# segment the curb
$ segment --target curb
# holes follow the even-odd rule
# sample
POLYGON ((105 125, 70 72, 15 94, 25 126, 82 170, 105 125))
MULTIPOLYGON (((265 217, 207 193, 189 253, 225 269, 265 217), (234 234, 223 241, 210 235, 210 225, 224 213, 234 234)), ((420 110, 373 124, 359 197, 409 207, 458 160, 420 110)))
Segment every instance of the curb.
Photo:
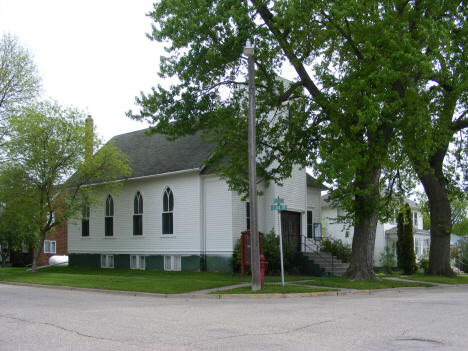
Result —
POLYGON ((299 298, 308 297, 331 296, 360 295, 371 295, 371 290, 342 291, 318 292, 312 293, 300 293, 278 294, 192 294, 188 293, 180 294, 172 294, 150 293, 113 290, 97 289, 74 287, 64 286, 48 285, 34 284, 15 282, 0 281, 0 284, 15 286, 31 287, 47 289, 53 289, 73 291, 93 292, 97 293, 115 295, 158 298, 195 299, 244 299, 273 298, 299 298))
POLYGON ((189 299, 253 299, 266 298, 270 299, 285 298, 301 298, 327 296, 367 295, 375 295, 381 293, 398 293, 419 290, 425 290, 437 288, 455 288, 461 286, 468 286, 468 284, 458 284, 452 285, 444 284, 443 286, 437 285, 430 287, 404 287, 384 289, 360 290, 353 290, 307 293, 272 294, 199 294, 195 293, 171 294, 153 293, 111 290, 86 288, 76 287, 34 284, 15 282, 0 281, 0 284, 15 286, 31 287, 47 289, 53 289, 74 291, 91 292, 113 295, 130 296, 140 297, 161 298, 189 299))

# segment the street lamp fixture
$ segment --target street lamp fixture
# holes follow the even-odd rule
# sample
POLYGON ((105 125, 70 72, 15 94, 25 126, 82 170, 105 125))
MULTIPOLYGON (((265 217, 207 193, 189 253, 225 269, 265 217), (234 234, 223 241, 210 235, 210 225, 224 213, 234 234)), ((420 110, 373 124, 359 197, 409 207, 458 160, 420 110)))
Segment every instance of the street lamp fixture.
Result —
POLYGON ((254 54, 254 48, 251 43, 250 39, 248 39, 244 48, 244 54, 249 57, 253 56, 254 54))

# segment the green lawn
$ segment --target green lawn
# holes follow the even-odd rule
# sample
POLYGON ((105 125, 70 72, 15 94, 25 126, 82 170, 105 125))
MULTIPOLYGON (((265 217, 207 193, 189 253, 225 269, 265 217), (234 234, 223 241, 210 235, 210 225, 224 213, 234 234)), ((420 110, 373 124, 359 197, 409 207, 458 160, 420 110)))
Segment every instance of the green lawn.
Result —
POLYGON ((264 284, 260 291, 253 292, 251 286, 232 289, 213 292, 212 294, 276 294, 299 293, 312 293, 321 292, 336 291, 336 289, 322 288, 314 288, 305 286, 297 285, 286 285, 283 287, 280 282, 277 284, 264 284))
MULTIPOLYGON (((243 281, 238 274, 234 275, 222 273, 150 271, 118 269, 85 268, 73 267, 52 267, 41 269, 35 274, 28 272, 23 268, 0 268, 0 281, 20 282, 25 283, 114 290, 171 294, 180 293, 222 287, 242 283, 251 283, 251 277, 247 275, 243 281)), ((364 290, 369 289, 378 289, 402 287, 415 287, 422 286, 429 287, 429 284, 403 282, 386 280, 378 281, 373 280, 367 281, 350 281, 346 278, 329 278, 286 276, 284 281, 296 284, 282 287, 280 277, 265 276, 265 283, 278 283, 277 286, 265 284, 262 289, 261 293, 284 293, 330 291, 306 285, 319 286, 329 288, 343 288, 364 290)), ((428 277, 421 274, 404 278, 454 284, 468 283, 468 277, 448 278, 428 277)), ((221 293, 251 293, 251 286, 237 290, 225 291, 221 293)))
POLYGON ((385 280, 377 281, 379 280, 356 281, 351 281, 347 278, 338 277, 328 278, 324 278, 314 277, 311 279, 306 281, 294 283, 297 284, 317 286, 323 286, 337 288, 356 289, 360 290, 375 289, 382 289, 402 287, 430 287, 430 284, 418 283, 400 282, 402 281, 385 280))
MULTIPOLYGON (((27 272, 25 268, 0 268, 0 281, 18 282, 35 284, 80 287, 99 289, 174 294, 220 287, 251 282, 251 277, 247 276, 242 280, 238 274, 234 275, 223 273, 191 272, 175 272, 165 271, 114 269, 70 267, 52 267, 41 269, 35 274, 27 272)), ((265 277, 265 282, 276 282, 281 281, 281 277, 265 277)), ((310 277, 285 277, 286 281, 305 279, 310 279, 310 277)))
POLYGON ((453 278, 445 277, 433 276, 429 276, 422 274, 414 274, 416 275, 406 276, 398 276, 403 279, 422 281, 430 282, 434 283, 453 284, 468 284, 468 275, 458 275, 457 277, 453 278))

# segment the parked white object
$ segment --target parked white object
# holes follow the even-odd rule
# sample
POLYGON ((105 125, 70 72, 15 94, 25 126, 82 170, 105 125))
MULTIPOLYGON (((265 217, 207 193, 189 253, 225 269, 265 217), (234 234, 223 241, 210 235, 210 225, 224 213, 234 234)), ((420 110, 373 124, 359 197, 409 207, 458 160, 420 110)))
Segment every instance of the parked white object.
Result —
POLYGON ((51 256, 49 260, 49 265, 68 265, 68 256, 66 255, 53 255, 55 256, 51 256))

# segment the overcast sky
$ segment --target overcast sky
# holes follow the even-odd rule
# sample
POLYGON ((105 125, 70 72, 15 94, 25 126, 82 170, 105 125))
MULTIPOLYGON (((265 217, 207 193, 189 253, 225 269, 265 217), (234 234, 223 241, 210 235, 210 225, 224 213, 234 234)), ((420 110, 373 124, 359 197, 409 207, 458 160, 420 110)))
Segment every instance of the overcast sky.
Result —
POLYGON ((42 77, 45 91, 44 97, 53 99, 66 106, 75 106, 93 116, 98 133, 106 141, 115 135, 147 127, 147 123, 131 121, 124 113, 130 109, 138 111, 138 107, 134 105, 135 97, 141 92, 150 92, 151 87, 160 84, 168 86, 168 82, 162 82, 157 75, 160 54, 164 52, 161 44, 150 41, 145 34, 151 32, 152 19, 145 15, 152 10, 153 0, 83 0, 79 1, 57 0, 0 0, 0 32, 9 32, 18 36, 21 43, 32 52, 42 77))

